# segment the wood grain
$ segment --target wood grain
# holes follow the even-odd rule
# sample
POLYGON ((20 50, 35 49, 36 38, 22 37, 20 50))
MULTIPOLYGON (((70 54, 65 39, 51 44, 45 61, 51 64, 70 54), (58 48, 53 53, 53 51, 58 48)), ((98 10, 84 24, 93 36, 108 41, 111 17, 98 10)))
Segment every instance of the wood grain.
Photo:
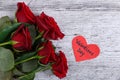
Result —
MULTIPOLYGON (((35 14, 38 15, 43 11, 47 14, 55 18, 58 24, 65 35, 66 35, 63 40, 55 41, 54 42, 54 43, 57 47, 58 52, 60 50, 64 51, 66 55, 68 60, 69 70, 67 76, 63 79, 61 80, 120 80, 120 75, 119 77, 120 69, 120 0, 23 0, 26 4, 28 4, 35 14), (101 49, 101 52, 99 56, 95 59, 76 63, 74 57, 71 44, 72 39, 77 35, 81 35, 85 36, 89 44, 90 43, 94 43, 99 45, 101 49)), ((0 0, 0 16, 8 15, 9 16, 13 19, 16 8, 16 3, 22 0, 0 0)), ((51 71, 44 71, 46 72, 41 72, 36 74, 35 80, 59 80, 58 78, 51 73, 51 71)))

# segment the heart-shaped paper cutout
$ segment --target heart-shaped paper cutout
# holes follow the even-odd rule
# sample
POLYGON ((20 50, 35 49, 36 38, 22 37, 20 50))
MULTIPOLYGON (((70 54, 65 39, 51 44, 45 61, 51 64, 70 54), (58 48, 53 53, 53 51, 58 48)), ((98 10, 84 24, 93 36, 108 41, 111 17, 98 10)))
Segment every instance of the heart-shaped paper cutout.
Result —
POLYGON ((72 41, 72 46, 74 53, 74 57, 75 55, 76 62, 87 60, 95 58, 99 55, 100 51, 99 47, 95 44, 87 44, 87 43, 84 37, 82 36, 79 36, 75 37, 72 41))

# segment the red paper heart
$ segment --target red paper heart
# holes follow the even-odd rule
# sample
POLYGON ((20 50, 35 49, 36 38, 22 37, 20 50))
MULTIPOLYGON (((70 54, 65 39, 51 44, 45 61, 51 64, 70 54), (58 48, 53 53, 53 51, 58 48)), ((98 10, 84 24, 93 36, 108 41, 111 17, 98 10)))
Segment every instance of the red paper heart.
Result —
POLYGON ((75 58, 76 60, 76 62, 87 60, 95 58, 99 55, 100 51, 99 47, 95 44, 87 44, 87 43, 84 37, 82 36, 79 36, 75 37, 72 41, 72 45, 74 53, 75 58))

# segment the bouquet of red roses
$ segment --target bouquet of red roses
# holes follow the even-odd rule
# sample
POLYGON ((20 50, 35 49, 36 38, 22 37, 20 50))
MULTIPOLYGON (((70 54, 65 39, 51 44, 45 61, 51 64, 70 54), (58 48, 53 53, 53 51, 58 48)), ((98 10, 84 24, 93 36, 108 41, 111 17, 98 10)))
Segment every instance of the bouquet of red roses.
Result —
POLYGON ((34 15, 28 6, 23 2, 20 2, 17 4, 18 8, 15 15, 16 17, 17 18, 13 21, 10 20, 8 16, 3 16, 5 17, 0 18, 0 80, 14 80, 12 79, 21 80, 33 80, 35 76, 36 71, 37 72, 46 70, 51 69, 53 73, 54 74, 58 77, 61 78, 65 77, 68 69, 66 57, 62 51, 59 51, 57 54, 55 51, 56 47, 53 45, 51 40, 56 40, 61 39, 65 36, 64 35, 60 30, 60 29, 54 19, 54 18, 47 15, 43 12, 39 15, 38 16, 34 15))

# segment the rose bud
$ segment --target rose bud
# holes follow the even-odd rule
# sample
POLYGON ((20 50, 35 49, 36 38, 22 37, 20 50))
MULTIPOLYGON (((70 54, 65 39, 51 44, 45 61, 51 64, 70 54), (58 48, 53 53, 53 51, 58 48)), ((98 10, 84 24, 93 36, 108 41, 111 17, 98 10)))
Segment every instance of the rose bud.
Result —
POLYGON ((54 49, 51 41, 46 41, 48 42, 45 42, 42 44, 43 48, 38 51, 38 55, 41 56, 45 57, 41 59, 40 58, 40 62, 43 64, 48 64, 50 62, 54 62, 56 59, 55 50, 54 49))
POLYGON ((31 38, 30 33, 27 27, 26 28, 23 24, 21 25, 20 25, 18 29, 13 33, 11 38, 13 42, 14 41, 18 43, 16 44, 14 44, 13 47, 15 50, 20 51, 27 51, 31 50, 32 42, 31 38))
POLYGON ((59 27, 55 21, 53 17, 50 17, 43 12, 39 15, 41 16, 36 16, 36 24, 39 31, 40 32, 44 32, 43 36, 44 38, 49 40, 50 39, 56 40, 60 38, 61 40, 64 36, 64 34, 60 31, 59 27))
POLYGON ((65 77, 68 69, 67 60, 63 52, 61 51, 59 51, 59 55, 57 55, 57 58, 55 59, 57 59, 55 63, 54 61, 54 64, 52 66, 52 70, 55 75, 60 78, 60 79, 65 77))
POLYGON ((18 22, 22 22, 32 24, 36 23, 35 22, 35 16, 34 15, 28 6, 23 2, 20 2, 17 4, 18 8, 16 13, 16 17, 18 22))

